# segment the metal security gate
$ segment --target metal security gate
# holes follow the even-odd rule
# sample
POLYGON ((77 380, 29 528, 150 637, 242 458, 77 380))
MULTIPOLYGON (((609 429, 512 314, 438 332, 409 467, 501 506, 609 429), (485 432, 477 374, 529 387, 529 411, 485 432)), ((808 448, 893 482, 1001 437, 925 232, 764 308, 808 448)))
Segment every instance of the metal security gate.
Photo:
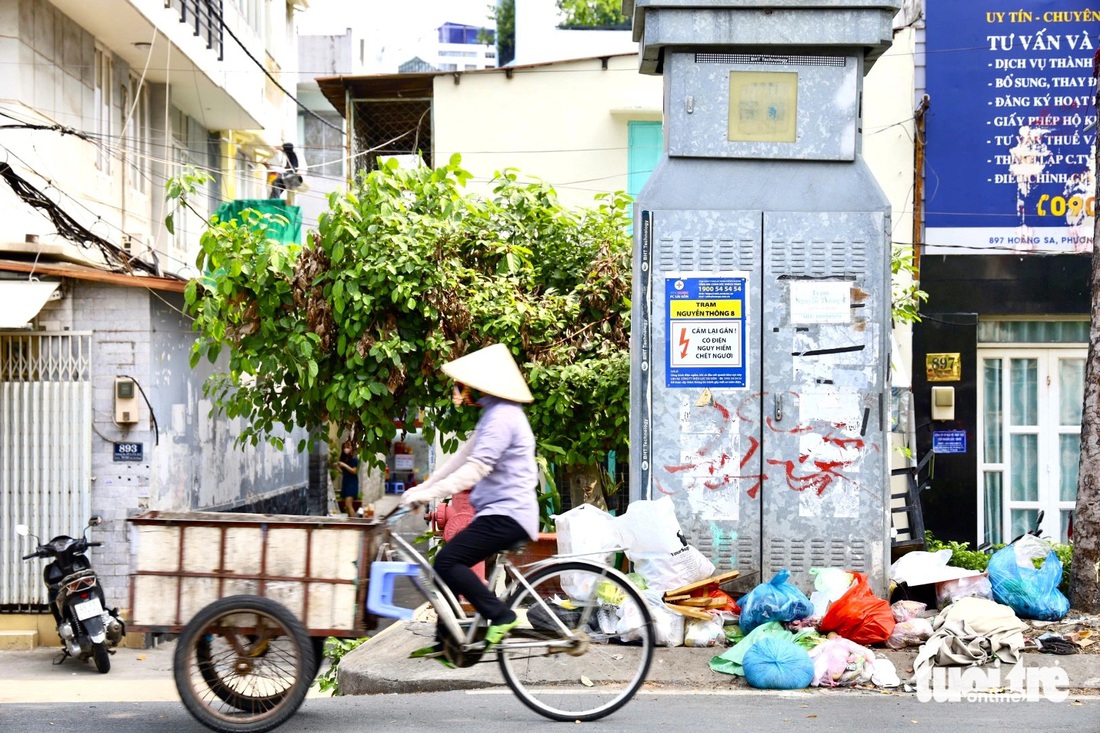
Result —
POLYGON ((90 515, 92 400, 90 334, 0 333, 0 610, 18 610, 46 604, 46 590, 41 579, 42 562, 23 562, 20 557, 33 549, 28 541, 15 535, 15 524, 27 524, 41 539, 78 532, 90 515))

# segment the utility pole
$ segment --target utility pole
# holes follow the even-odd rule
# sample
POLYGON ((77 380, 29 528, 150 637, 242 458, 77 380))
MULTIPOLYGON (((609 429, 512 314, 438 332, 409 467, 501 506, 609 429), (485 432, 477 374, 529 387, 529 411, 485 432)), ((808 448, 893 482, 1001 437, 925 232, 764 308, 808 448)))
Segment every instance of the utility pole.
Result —
MULTIPOLYGON (((1073 552, 1071 578, 1071 600, 1074 608, 1087 613, 1100 613, 1100 216, 1095 216, 1095 202, 1100 196, 1100 184, 1094 192, 1094 228, 1090 283, 1090 334, 1085 376, 1085 383, 1081 430, 1081 450, 1077 496, 1073 527, 1073 552)), ((1095 177, 1095 171, 1100 168, 1100 147, 1097 143, 1097 123, 1095 117, 1091 127, 1094 135, 1094 184, 1100 183, 1100 177, 1095 177)), ((1093 77, 1096 81, 1100 68, 1100 50, 1094 58, 1093 77)), ((1100 106, 1100 84, 1094 96, 1094 114, 1100 106)))

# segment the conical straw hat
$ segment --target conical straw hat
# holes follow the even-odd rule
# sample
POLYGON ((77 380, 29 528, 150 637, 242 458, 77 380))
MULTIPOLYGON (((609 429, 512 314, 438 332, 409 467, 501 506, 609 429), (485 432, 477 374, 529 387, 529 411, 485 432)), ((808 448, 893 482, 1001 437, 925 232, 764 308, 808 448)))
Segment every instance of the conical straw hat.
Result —
POLYGON ((487 394, 516 402, 527 403, 533 402, 533 398, 520 371, 507 346, 503 344, 494 344, 442 365, 442 371, 456 381, 487 394))

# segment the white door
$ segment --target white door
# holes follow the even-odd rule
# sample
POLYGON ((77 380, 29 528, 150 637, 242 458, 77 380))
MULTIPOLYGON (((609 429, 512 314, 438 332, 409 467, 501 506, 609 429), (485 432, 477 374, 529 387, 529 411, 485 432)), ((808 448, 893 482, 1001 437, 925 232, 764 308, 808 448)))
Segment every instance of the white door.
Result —
POLYGON ((1035 349, 993 348, 979 350, 978 460, 979 482, 979 542, 1004 543, 1033 528, 1039 511, 1044 511, 1043 534, 1064 543, 1070 531, 1077 487, 1086 349, 1065 347, 1035 349))

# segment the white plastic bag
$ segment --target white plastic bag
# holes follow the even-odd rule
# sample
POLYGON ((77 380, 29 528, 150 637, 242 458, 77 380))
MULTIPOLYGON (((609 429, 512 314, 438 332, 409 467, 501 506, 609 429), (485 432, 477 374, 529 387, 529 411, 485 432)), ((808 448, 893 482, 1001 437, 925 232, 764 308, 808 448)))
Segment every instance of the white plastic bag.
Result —
POLYGON ((896 668, 891 660, 882 655, 876 655, 873 664, 873 672, 871 676, 871 683, 879 687, 886 688, 900 687, 901 683, 896 668))
POLYGON ((675 552, 684 546, 679 523, 676 517, 674 503, 669 495, 657 500, 643 500, 630 503, 626 512, 616 522, 628 554, 637 553, 675 552))
POLYGON ((851 586, 855 577, 850 573, 838 568, 811 568, 809 572, 814 576, 814 590, 809 597, 814 609, 813 614, 815 618, 819 619, 823 618, 830 604, 841 597, 851 586))
POLYGON ((684 645, 688 647, 709 647, 723 645, 725 639, 722 621, 716 618, 708 620, 689 618, 685 622, 684 645))
POLYGON ((935 552, 913 551, 904 555, 891 565, 889 572, 890 579, 900 584, 904 583, 911 587, 977 575, 979 571, 954 567, 947 564, 952 556, 952 551, 946 548, 935 552))
POLYGON ((699 550, 687 544, 675 514, 675 507, 671 497, 665 496, 660 499, 637 501, 630 504, 625 514, 616 521, 628 557, 649 588, 661 591, 669 590, 710 577, 715 573, 715 566, 699 550))
POLYGON ((711 577, 715 572, 715 565, 696 548, 689 545, 683 545, 674 552, 653 552, 628 554, 633 561, 635 571, 643 577, 648 588, 662 592, 670 590, 711 577))
POLYGON ((899 649, 920 646, 934 633, 930 618, 913 617, 904 621, 896 623, 894 629, 884 644, 891 649, 899 649))
MULTIPOLYGON (((584 554, 586 559, 609 565, 613 562, 614 551, 622 545, 614 516, 590 504, 582 504, 557 516, 556 521, 557 544, 559 554, 584 554)), ((572 599, 586 601, 592 597, 595 577, 590 573, 570 573, 562 574, 561 582, 562 588, 572 599)))
MULTIPOLYGON (((652 618, 656 645, 674 647, 683 645, 685 633, 685 620, 683 616, 669 608, 664 604, 661 592, 646 590, 641 592, 652 618)), ((630 603, 622 606, 622 616, 617 629, 623 642, 635 641, 641 638, 639 629, 642 625, 640 612, 635 604, 630 603)))
POLYGON ((992 600, 992 586, 987 573, 983 573, 974 576, 936 583, 936 591, 937 607, 942 610, 948 605, 964 598, 973 597, 992 600))

